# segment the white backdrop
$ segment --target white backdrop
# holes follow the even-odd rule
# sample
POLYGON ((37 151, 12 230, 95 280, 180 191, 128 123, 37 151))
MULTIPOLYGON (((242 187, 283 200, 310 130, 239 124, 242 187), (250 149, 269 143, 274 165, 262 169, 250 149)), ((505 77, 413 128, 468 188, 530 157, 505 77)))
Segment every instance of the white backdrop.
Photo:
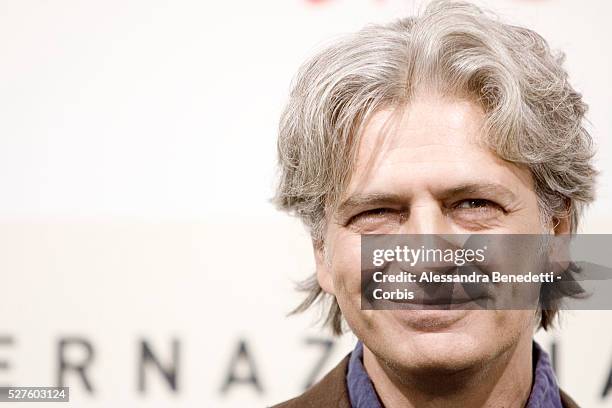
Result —
MULTIPOLYGON (((329 335, 312 325, 317 313, 288 318, 286 314, 300 299, 292 284, 310 273, 313 267, 308 238, 297 221, 277 212, 269 203, 273 188, 277 121, 298 64, 323 44, 369 22, 380 22, 413 13, 417 6, 409 0, 359 0, 179 1, 143 0, 91 2, 77 1, 3 0, 0 4, 0 263, 3 290, 0 299, 0 385, 55 385, 59 382, 60 361, 84 366, 82 373, 66 367, 64 381, 71 389, 71 407, 263 406, 298 394, 310 376, 332 367, 354 344, 350 334, 335 342, 327 356, 329 335), (222 388, 233 372, 229 387, 222 388)), ((535 29, 567 53, 567 65, 574 83, 590 105, 591 130, 599 146, 598 166, 602 170, 598 201, 588 212, 583 232, 612 233, 612 142, 612 92, 612 6, 607 1, 533 0, 482 1, 510 21, 535 29)), ((562 330, 537 336, 548 350, 556 343, 557 367, 562 386, 585 407, 612 407, 612 391, 602 396, 612 368, 612 312, 566 312, 562 330)))

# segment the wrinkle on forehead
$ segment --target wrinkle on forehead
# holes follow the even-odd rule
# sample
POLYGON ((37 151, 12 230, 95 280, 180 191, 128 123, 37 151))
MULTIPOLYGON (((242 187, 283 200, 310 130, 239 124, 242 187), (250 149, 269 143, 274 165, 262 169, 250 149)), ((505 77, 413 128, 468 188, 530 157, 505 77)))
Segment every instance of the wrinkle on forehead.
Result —
MULTIPOLYGON (((489 171, 499 170, 503 173, 507 169, 527 188, 533 189, 533 180, 530 172, 526 167, 503 160, 482 143, 484 135, 482 130, 486 114, 479 105, 466 99, 454 99, 437 96, 423 96, 406 105, 385 108, 375 113, 364 128, 359 146, 351 180, 343 195, 365 190, 369 181, 379 173, 397 173, 403 168, 411 172, 428 172, 435 171, 438 166, 441 173, 450 169, 453 173, 470 172, 471 167, 487 163, 489 171), (393 166, 396 172, 384 171, 386 166, 393 166)), ((493 173, 488 177, 496 177, 493 173)), ((400 177, 399 173, 392 176, 400 177)))

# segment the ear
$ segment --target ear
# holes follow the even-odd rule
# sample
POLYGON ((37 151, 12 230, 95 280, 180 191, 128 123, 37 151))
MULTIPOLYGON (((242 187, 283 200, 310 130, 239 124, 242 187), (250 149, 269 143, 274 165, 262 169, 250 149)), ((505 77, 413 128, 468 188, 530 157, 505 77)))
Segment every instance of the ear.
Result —
POLYGON ((323 241, 313 239, 312 242, 316 265, 316 272, 317 280, 320 286, 326 293, 334 295, 334 289, 332 276, 331 272, 331 268, 328 262, 323 241))
POLYGON ((572 225, 572 221, 569 214, 570 213, 569 208, 566 214, 555 217, 552 219, 553 225, 553 231, 554 235, 565 235, 570 234, 572 225))
POLYGON ((550 265, 556 276, 565 272, 569 266, 569 262, 571 258, 570 254, 569 245, 571 229, 571 219, 569 215, 569 211, 567 211, 566 215, 555 217, 551 220, 553 224, 552 231, 555 237, 552 245, 549 251, 549 258, 552 263, 550 265))

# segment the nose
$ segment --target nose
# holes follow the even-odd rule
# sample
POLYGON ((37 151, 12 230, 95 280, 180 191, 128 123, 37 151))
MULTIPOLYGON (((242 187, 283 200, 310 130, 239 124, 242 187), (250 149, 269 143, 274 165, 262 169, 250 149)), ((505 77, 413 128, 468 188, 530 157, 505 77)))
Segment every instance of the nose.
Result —
POLYGON ((417 204, 410 207, 410 209, 407 220, 403 223, 401 233, 404 234, 451 234, 453 230, 448 218, 438 204, 438 203, 433 202, 417 204))
MULTIPOLYGON (((401 234, 407 234, 405 240, 410 247, 440 250, 460 248, 461 238, 453 235, 455 231, 451 220, 445 213, 442 207, 434 199, 411 206, 407 219, 402 225, 401 234)), ((452 274, 457 272, 456 265, 434 257, 426 260, 411 269, 422 272, 424 267, 435 274, 452 274)), ((453 289, 453 285, 424 284, 423 289, 427 296, 444 296, 449 295, 448 291, 453 289)))

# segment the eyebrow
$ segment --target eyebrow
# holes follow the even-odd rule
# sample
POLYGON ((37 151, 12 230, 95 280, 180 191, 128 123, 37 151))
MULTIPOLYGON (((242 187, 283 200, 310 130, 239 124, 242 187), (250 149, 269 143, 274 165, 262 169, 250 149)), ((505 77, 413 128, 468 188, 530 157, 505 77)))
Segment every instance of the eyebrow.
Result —
MULTIPOLYGON (((494 183, 466 183, 438 192, 436 195, 442 200, 454 197, 463 197, 467 198, 472 195, 481 196, 476 198, 488 198, 502 201, 502 204, 508 204, 516 200, 516 196, 511 190, 500 184, 494 183)), ((356 209, 368 207, 391 205, 400 206, 406 206, 407 197, 402 195, 391 193, 368 193, 364 194, 357 194, 349 197, 340 204, 337 208, 337 215, 340 219, 349 217, 356 209)))
POLYGON ((340 204, 337 209, 337 215, 340 219, 349 217, 356 209, 368 207, 378 206, 401 205, 405 205, 406 201, 406 198, 398 194, 388 193, 368 193, 366 194, 358 194, 349 197, 340 204))
POLYGON ((481 195, 490 198, 494 198, 508 203, 516 200, 517 198, 515 194, 509 189, 501 184, 493 183, 466 183, 450 189, 446 190, 439 195, 444 198, 448 198, 458 196, 481 195))

